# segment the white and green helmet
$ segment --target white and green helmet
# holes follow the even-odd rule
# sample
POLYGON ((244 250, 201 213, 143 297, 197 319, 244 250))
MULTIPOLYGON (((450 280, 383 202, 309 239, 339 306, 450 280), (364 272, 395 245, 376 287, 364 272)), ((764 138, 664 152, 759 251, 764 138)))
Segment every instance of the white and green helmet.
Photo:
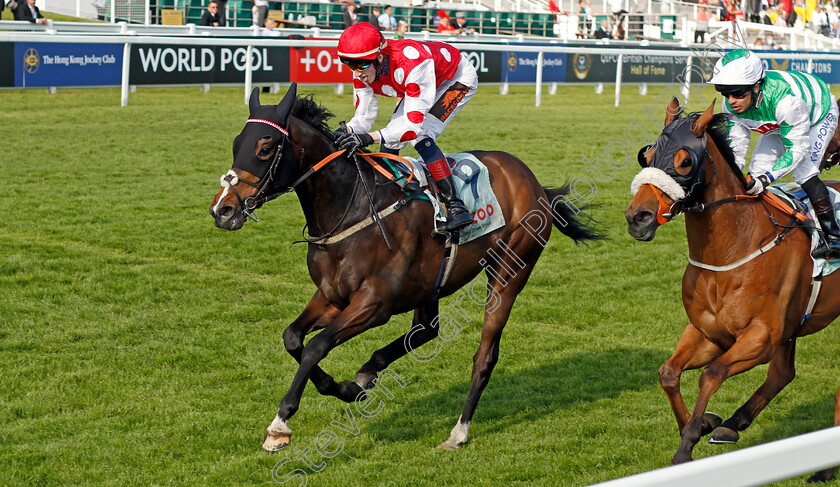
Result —
POLYGON ((707 83, 719 86, 742 86, 753 85, 763 79, 765 75, 764 63, 757 55, 750 51, 743 49, 738 49, 730 52, 718 60, 715 66, 712 78, 707 83))

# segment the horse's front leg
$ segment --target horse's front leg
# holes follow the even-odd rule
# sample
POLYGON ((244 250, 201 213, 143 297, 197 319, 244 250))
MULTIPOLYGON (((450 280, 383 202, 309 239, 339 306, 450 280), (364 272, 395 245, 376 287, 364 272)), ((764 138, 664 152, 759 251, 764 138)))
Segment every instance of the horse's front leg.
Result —
POLYGON ((672 460, 673 464, 683 463, 692 460, 692 450, 702 435, 705 410, 712 395, 717 391, 724 380, 732 376, 750 369, 757 365, 768 362, 772 356, 773 349, 770 335, 766 326, 754 320, 753 324, 737 339, 731 348, 705 368, 700 377, 698 397, 689 420, 681 432, 682 440, 679 448, 672 460))
MULTIPOLYGON (((290 443, 292 432, 287 423, 298 409, 304 388, 317 364, 336 346, 368 329, 386 323, 390 316, 382 310, 381 297, 377 296, 375 286, 369 286, 367 291, 363 291, 352 298, 350 304, 336 316, 332 322, 305 345, 301 354, 300 365, 289 390, 281 401, 278 413, 267 429, 267 433, 262 447, 269 451, 276 451, 286 447, 290 443)), ((353 389, 357 395, 364 391, 356 384, 353 389)))
POLYGON ((770 363, 766 380, 744 405, 739 408, 734 414, 717 428, 709 439, 710 443, 718 444, 723 443, 736 443, 739 438, 739 431, 746 429, 773 398, 787 385, 794 379, 795 375, 794 359, 795 355, 795 340, 778 347, 770 363))
POLYGON ((378 373, 386 368, 393 362, 407 354, 412 352, 427 342, 436 338, 439 333, 439 326, 432 326, 432 322, 438 315, 440 303, 436 300, 415 309, 412 324, 411 330, 384 347, 373 353, 369 361, 363 365, 356 375, 355 383, 367 390, 372 388, 378 373))
MULTIPOLYGON (((681 432, 689 420, 690 415, 681 394, 680 385, 681 376, 684 371, 696 369, 708 365, 711 361, 720 356, 723 352, 717 345, 707 339, 693 324, 689 323, 686 327, 673 354, 659 369, 659 376, 660 384, 668 399, 676 419, 679 431, 681 432)), ((710 433, 723 419, 713 413, 705 413, 701 436, 710 433)))
MULTIPOLYGON (((299 317, 290 324, 283 332, 284 345, 288 353, 300 364, 304 347, 303 342, 304 337, 313 331, 324 328, 334 321, 341 311, 324 298, 320 291, 316 292, 299 317)), ((312 371, 310 379, 320 394, 333 396, 348 402, 355 400, 355 393, 345 383, 339 384, 328 374, 316 365, 312 371)))

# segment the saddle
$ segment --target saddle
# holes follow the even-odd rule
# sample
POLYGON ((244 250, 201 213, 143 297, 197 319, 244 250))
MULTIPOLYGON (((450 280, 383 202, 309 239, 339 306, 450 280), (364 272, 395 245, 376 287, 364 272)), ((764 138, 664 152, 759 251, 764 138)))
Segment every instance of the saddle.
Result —
MULTIPOLYGON (((774 184, 768 188, 771 192, 791 208, 793 212, 806 215, 809 219, 805 220, 794 218, 795 224, 811 236, 812 240, 811 251, 824 244, 824 237, 816 220, 816 216, 805 191, 795 182, 774 184)), ((820 274, 827 275, 840 268, 840 259, 833 258, 825 259, 812 257, 814 268, 814 275, 820 274)), ((832 187, 828 187, 830 199, 835 204, 840 202, 840 193, 832 187)))

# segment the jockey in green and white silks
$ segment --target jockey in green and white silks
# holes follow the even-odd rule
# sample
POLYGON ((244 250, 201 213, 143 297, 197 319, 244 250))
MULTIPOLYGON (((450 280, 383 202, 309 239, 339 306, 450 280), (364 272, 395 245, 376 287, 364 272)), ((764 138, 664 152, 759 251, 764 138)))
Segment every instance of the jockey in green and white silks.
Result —
POLYGON ((819 178, 819 165, 837 127, 838 109, 836 100, 822 80, 809 74, 795 71, 765 71, 764 64, 755 53, 745 50, 734 50, 717 61, 711 83, 723 96, 722 110, 729 115, 730 141, 738 167, 742 169, 746 166, 746 155, 750 142, 750 130, 760 134, 752 155, 750 167, 751 180, 747 188, 748 194, 758 194, 773 181, 790 174, 805 191, 812 203, 827 244, 814 250, 815 257, 825 257, 832 253, 840 256, 840 231, 825 184, 819 178))

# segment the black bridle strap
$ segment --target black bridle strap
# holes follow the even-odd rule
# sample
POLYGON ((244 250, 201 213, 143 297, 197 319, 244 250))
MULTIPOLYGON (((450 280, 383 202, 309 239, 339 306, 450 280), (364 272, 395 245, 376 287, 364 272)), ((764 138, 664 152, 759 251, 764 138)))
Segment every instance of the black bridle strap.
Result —
POLYGON ((716 206, 735 201, 743 201, 756 200, 759 195, 736 195, 717 200, 707 203, 698 203, 690 207, 684 208, 684 211, 692 213, 699 213, 710 207, 716 206))

